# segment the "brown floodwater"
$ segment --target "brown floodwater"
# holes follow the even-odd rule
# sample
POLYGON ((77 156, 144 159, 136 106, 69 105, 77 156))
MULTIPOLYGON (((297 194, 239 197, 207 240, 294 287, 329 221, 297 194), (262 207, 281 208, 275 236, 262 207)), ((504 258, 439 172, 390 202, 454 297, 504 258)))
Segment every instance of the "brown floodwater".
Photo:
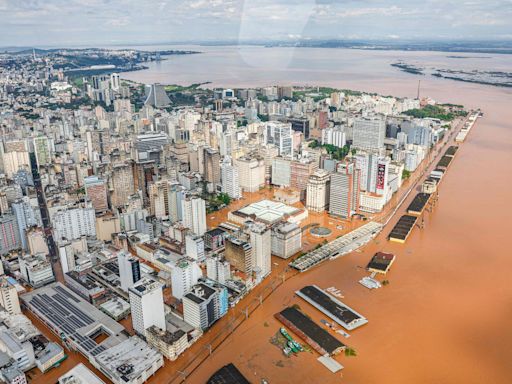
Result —
MULTIPOLYGON (((355 252, 344 257, 327 263, 287 281, 231 335, 186 382, 203 384, 211 374, 225 364, 232 362, 255 384, 265 377, 270 383, 413 383, 417 384, 472 383, 512 383, 512 332, 510 328, 512 313, 512 286, 508 272, 512 253, 509 242, 512 212, 512 90, 405 74, 383 67, 393 60, 414 55, 415 59, 433 59, 446 63, 445 54, 358 52, 340 50, 330 56, 331 67, 335 67, 337 57, 345 54, 359 57, 359 62, 353 59, 353 67, 342 67, 329 74, 312 68, 304 78, 298 77, 289 83, 326 85, 403 96, 415 96, 418 78, 422 80, 421 94, 444 102, 461 103, 468 107, 481 108, 486 116, 478 121, 459 151, 441 185, 439 202, 431 213, 425 212, 425 229, 415 228, 406 244, 389 243, 386 239, 389 227, 360 253, 355 252), (297 303, 316 321, 327 318, 305 302, 293 296, 293 292, 307 284, 316 284, 323 288, 335 286, 345 294, 344 301, 369 319, 368 324, 352 332, 349 339, 339 338, 357 351, 357 357, 337 357, 344 366, 343 375, 331 373, 316 360, 317 353, 307 353, 288 359, 268 341, 281 324, 272 316, 287 305, 297 303), (387 278, 391 284, 376 291, 369 291, 356 282, 366 273, 357 266, 364 266, 376 251, 394 252, 398 256, 387 278), (361 67, 368 72, 373 66, 375 75, 361 76, 361 67)), ((247 78, 237 73, 231 77, 216 78, 215 66, 202 77, 217 86, 262 86, 293 78, 293 73, 306 73, 295 66, 285 78, 279 71, 267 72, 261 78, 256 75, 247 78)), ((126 76, 138 80, 150 79, 166 83, 188 83, 195 73, 169 78, 149 72, 126 76)), ((510 57, 500 56, 496 60, 510 69, 510 57)), ((313 50, 317 57, 327 56, 324 50, 313 50)), ((198 54, 194 59, 182 58, 178 60, 201 60, 198 54)))

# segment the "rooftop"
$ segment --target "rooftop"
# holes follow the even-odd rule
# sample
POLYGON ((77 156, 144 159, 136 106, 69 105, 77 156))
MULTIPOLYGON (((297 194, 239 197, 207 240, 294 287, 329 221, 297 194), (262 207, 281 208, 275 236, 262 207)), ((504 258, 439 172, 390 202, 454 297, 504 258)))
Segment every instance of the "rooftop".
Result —
POLYGON ((118 382, 122 380, 127 383, 137 378, 156 363, 160 361, 160 367, 163 363, 163 358, 161 354, 149 346, 137 336, 133 336, 96 356, 96 359, 102 370, 118 382))
POLYGON ((26 304, 30 311, 37 315, 41 320, 75 346, 83 354, 90 359, 109 348, 122 342, 126 337, 123 326, 119 324, 89 303, 75 294, 61 283, 56 282, 21 296, 22 301, 26 304), (109 336, 99 344, 93 338, 100 330, 109 336))
POLYGON ((82 363, 80 363, 71 369, 65 374, 59 378, 59 384, 106 384, 100 379, 90 370, 82 363))

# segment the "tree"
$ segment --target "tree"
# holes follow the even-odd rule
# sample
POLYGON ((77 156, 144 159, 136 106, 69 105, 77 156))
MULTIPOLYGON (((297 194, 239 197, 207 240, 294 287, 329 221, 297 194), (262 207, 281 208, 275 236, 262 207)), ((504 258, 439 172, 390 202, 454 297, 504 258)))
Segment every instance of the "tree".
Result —
POLYGON ((355 349, 351 347, 347 347, 345 350, 345 356, 348 357, 353 357, 357 356, 357 353, 355 349))
POLYGON ((409 171, 404 169, 402 173, 402 179, 404 180, 409 178, 411 174, 411 172, 409 171))

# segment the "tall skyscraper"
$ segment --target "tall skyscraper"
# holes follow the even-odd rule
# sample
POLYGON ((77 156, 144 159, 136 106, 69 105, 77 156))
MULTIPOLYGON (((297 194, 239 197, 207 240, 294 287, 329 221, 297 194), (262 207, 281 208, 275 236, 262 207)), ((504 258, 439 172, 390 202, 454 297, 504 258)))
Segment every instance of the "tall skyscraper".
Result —
POLYGON ((359 205, 360 186, 359 175, 359 170, 356 170, 355 163, 340 163, 336 172, 331 175, 330 193, 329 212, 332 215, 339 216, 343 218, 350 218, 353 214, 357 212, 359 205))
POLYGON ((214 185, 214 186, 220 184, 221 179, 220 164, 220 153, 212 148, 204 148, 204 165, 205 163, 204 172, 205 181, 214 185))
POLYGON ((252 273, 254 269, 255 262, 253 249, 250 243, 240 239, 232 237, 228 237, 225 241, 225 258, 230 264, 233 267, 240 272, 245 274, 247 279, 252 278, 252 273))
POLYGON ((172 269, 171 273, 172 293, 174 297, 181 300, 186 292, 187 292, 191 289, 193 285, 197 284, 200 277, 202 277, 202 273, 201 269, 198 264, 194 261, 186 258, 184 258, 177 261, 176 264, 172 269))
POLYGON ((19 239, 21 240, 22 248, 27 251, 28 245, 26 233, 27 229, 33 226, 41 225, 40 211, 39 213, 32 207, 28 198, 26 197, 21 198, 12 203, 11 205, 13 213, 16 217, 17 225, 19 233, 19 239))
POLYGON ((50 142, 47 136, 40 136, 33 138, 34 151, 36 156, 37 165, 40 167, 51 163, 51 153, 50 142))
POLYGON ((105 181, 101 179, 96 176, 91 176, 84 179, 84 186, 87 197, 89 198, 96 212, 104 212, 108 210, 107 189, 105 181))
POLYGON ((113 207, 119 207, 123 206, 128 203, 128 198, 135 192, 134 183, 133 171, 131 165, 127 164, 121 164, 113 167, 112 174, 112 192, 111 199, 113 207))
POLYGON ((236 159, 234 163, 238 171, 239 179, 239 185, 242 190, 248 192, 255 192, 265 185, 265 164, 263 158, 247 157, 241 157, 236 159))
POLYGON ((119 252, 117 257, 120 277, 121 287, 124 291, 128 292, 129 288, 130 288, 141 279, 141 275, 140 266, 139 260, 135 257, 126 252, 123 251, 119 252))
POLYGON ((280 122, 270 121, 265 124, 264 133, 264 138, 265 144, 272 144, 276 146, 279 150, 279 155, 293 157, 293 147, 292 130, 291 123, 284 123, 280 122))
POLYGON ((226 287, 216 287, 210 286, 204 283, 199 283, 192 288, 183 298, 183 302, 184 320, 188 323, 196 328, 204 330, 210 327, 213 323, 224 315, 228 309, 228 293, 226 287))
POLYGON ((0 217, 0 255, 6 254, 13 250, 20 248, 22 245, 19 233, 18 225, 16 219, 15 215, 4 215, 0 217))
POLYGON ((309 178, 306 189, 306 209, 316 212, 322 212, 326 210, 329 206, 330 184, 330 173, 322 169, 320 169, 315 171, 309 178))
POLYGON ((134 286, 129 288, 129 293, 132 318, 132 324, 135 331, 141 335, 145 335, 145 330, 153 325, 163 330, 166 329, 165 315, 162 286, 159 282, 154 281, 148 278, 143 278, 137 282, 134 286))
POLYGON ((226 156, 223 161, 221 167, 222 192, 227 194, 230 198, 235 199, 241 198, 241 192, 240 188, 239 183, 238 169, 232 165, 231 158, 228 156, 226 156))
POLYGON ((58 211, 53 215, 52 220, 54 231, 54 236, 57 241, 78 239, 83 236, 93 237, 96 236, 96 223, 95 212, 93 208, 73 208, 71 209, 65 209, 58 211))
POLYGON ((384 147, 384 142, 386 131, 386 124, 383 119, 375 118, 371 119, 363 118, 358 118, 354 120, 353 133, 353 146, 356 147, 371 150, 379 150, 384 147))
POLYGON ((202 236, 207 230, 206 221, 206 210, 205 201, 197 196, 189 197, 182 200, 182 206, 183 224, 187 227, 191 229, 194 234, 202 236))
POLYGON ((263 278, 271 273, 271 231, 267 226, 261 223, 254 223, 249 226, 249 230, 250 242, 253 250, 254 270, 256 274, 256 278, 259 279, 263 278))

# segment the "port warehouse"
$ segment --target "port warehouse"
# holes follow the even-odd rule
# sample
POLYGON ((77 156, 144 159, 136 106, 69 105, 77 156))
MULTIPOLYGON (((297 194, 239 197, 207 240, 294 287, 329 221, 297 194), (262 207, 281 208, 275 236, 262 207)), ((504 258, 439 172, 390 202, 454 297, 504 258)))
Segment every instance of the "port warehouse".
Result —
POLYGON ((405 243, 411 232, 413 228, 416 223, 418 217, 410 215, 403 215, 398 221, 390 233, 389 240, 394 242, 405 243))
POLYGON ((361 227, 326 244, 298 258, 289 264, 292 267, 301 272, 304 272, 313 267, 328 259, 331 259, 349 253, 365 244, 377 235, 382 230, 382 224, 374 222, 369 222, 361 227))
POLYGON ((287 327, 319 353, 322 355, 334 355, 344 350, 347 347, 337 339, 331 335, 324 329, 319 326, 303 313, 294 307, 289 307, 274 315, 277 319, 287 327))
POLYGON ((394 254, 381 252, 377 252, 370 261, 367 266, 368 271, 377 273, 386 274, 390 269, 396 257, 394 254))
POLYGON ((232 383, 241 384, 250 384, 250 383, 235 366, 231 362, 214 373, 207 382, 207 384, 228 384, 232 383))
MULTIPOLYGON (((413 228, 417 221, 417 217, 412 215, 420 216, 423 212, 432 194, 424 193, 418 193, 408 207, 407 212, 408 214, 401 217, 390 233, 389 240, 394 242, 405 243, 413 228)), ((431 174, 431 178, 440 180, 444 174, 445 170, 449 167, 459 148, 458 146, 450 146, 437 164, 435 169, 431 174)))
POLYGON ((409 214, 416 215, 421 215, 430 199, 431 195, 432 194, 424 193, 418 193, 410 204, 407 209, 407 213, 409 214))
POLYGON ((315 285, 302 287, 302 289, 294 292, 300 297, 343 327, 348 330, 353 330, 369 322, 366 318, 349 307, 324 291, 315 285))

